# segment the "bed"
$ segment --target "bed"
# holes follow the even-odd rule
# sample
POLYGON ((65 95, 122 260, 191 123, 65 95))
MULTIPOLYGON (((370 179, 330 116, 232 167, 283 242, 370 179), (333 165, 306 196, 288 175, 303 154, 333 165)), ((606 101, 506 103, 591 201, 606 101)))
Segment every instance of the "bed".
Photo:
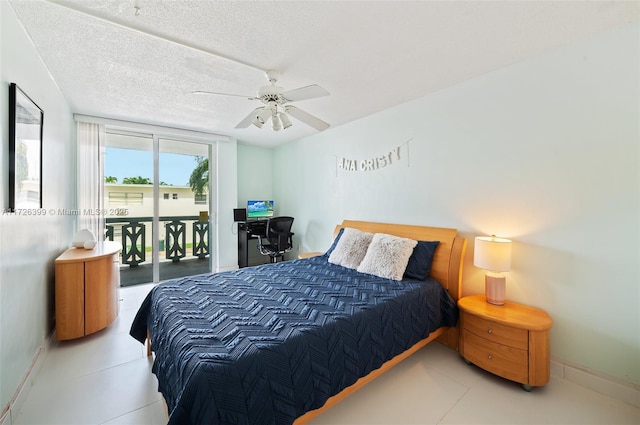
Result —
POLYGON ((457 346, 457 309, 466 241, 453 229, 345 220, 336 228, 334 244, 327 253, 314 257, 212 274, 192 276, 163 282, 151 291, 139 309, 130 332, 141 344, 148 340, 155 355, 153 370, 168 408, 170 424, 303 424, 378 376, 428 343, 437 339, 452 348, 457 346), (432 258, 429 277, 397 280, 366 273, 333 262, 338 251, 353 232, 439 242, 432 258))

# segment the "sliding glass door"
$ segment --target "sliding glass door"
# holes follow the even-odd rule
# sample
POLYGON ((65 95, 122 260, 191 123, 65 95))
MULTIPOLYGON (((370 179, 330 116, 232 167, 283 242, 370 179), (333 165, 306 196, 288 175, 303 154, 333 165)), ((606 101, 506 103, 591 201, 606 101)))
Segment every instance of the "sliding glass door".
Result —
POLYGON ((212 150, 211 144, 164 139, 155 134, 141 134, 107 129, 105 148, 104 187, 105 229, 106 239, 120 242, 123 246, 121 262, 121 286, 127 286, 160 281, 183 276, 208 272, 212 269, 211 238, 209 214, 211 202, 210 195, 209 167, 212 150))
POLYGON ((107 133, 106 137, 104 163, 104 180, 105 239, 117 241, 122 244, 121 259, 121 285, 125 286, 153 282, 153 216, 156 202, 153 193, 154 158, 153 151, 153 139, 151 135, 141 135, 122 133, 107 133))
POLYGON ((158 198, 159 210, 159 257, 160 261, 159 280, 209 272, 210 268, 209 195, 209 152, 210 146, 202 144, 159 139, 159 194, 158 198))

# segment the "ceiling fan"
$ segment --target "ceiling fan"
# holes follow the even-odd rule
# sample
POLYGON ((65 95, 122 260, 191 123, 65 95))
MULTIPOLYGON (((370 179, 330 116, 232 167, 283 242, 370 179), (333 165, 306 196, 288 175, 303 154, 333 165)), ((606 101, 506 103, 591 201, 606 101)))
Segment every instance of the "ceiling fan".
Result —
POLYGON ((260 128, 270 119, 272 120, 272 127, 275 132, 292 126, 289 115, 320 131, 327 129, 330 125, 322 120, 288 103, 330 95, 328 91, 315 84, 287 91, 276 85, 278 75, 276 71, 269 70, 265 72, 266 77, 271 84, 259 88, 256 96, 247 96, 234 94, 200 91, 192 92, 196 94, 205 94, 244 97, 250 100, 260 100, 264 105, 255 109, 241 121, 234 128, 245 128, 252 124, 260 128))

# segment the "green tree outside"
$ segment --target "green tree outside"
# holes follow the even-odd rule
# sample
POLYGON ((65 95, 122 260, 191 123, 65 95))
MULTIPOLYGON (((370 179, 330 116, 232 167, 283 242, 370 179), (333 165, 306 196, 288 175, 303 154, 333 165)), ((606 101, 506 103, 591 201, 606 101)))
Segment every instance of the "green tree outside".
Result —
POLYGON ((196 167, 192 172, 189 179, 189 185, 194 193, 197 195, 201 195, 205 192, 208 187, 209 181, 209 165, 208 158, 200 156, 195 158, 196 163, 197 163, 196 167))
POLYGON ((144 177, 139 176, 135 177, 125 177, 122 182, 124 184, 149 184, 149 185, 153 184, 151 180, 147 177, 144 177))
MULTIPOLYGON (((125 177, 122 182, 122 184, 137 184, 152 185, 153 183, 150 178, 146 177, 137 176, 135 177, 125 177)), ((158 184, 161 186, 167 186, 169 185, 165 182, 162 181, 158 184)))

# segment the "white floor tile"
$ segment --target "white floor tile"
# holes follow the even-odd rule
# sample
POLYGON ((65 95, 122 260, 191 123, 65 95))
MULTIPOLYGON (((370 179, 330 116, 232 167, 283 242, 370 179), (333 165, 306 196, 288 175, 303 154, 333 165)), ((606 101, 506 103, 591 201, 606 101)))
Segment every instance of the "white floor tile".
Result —
POLYGON ((455 404, 466 392, 467 388, 443 374, 426 366, 421 352, 394 367, 392 372, 386 373, 352 395, 325 413, 311 421, 309 425, 332 424, 409 424, 436 424, 455 404))
POLYGON ((139 425, 144 424, 159 425, 166 424, 167 420, 167 415, 163 401, 158 401, 116 418, 103 423, 102 425, 139 425))
POLYGON ((151 362, 147 357, 87 375, 60 381, 51 380, 33 387, 29 395, 29 400, 13 423, 21 424, 98 424, 133 411, 139 408, 161 400, 161 396, 157 391, 157 381, 151 371, 151 362))
POLYGON ((63 380, 84 375, 119 365, 145 357, 145 347, 126 333, 118 333, 106 329, 94 334, 74 340, 54 342, 36 379, 52 380, 63 380))
POLYGON ((467 393, 443 419, 441 424, 598 424, 640 424, 640 410, 630 405, 597 393, 562 379, 552 378, 548 385, 534 388, 530 393, 525 391, 517 384, 494 376, 487 373, 484 379, 469 389, 467 393))

